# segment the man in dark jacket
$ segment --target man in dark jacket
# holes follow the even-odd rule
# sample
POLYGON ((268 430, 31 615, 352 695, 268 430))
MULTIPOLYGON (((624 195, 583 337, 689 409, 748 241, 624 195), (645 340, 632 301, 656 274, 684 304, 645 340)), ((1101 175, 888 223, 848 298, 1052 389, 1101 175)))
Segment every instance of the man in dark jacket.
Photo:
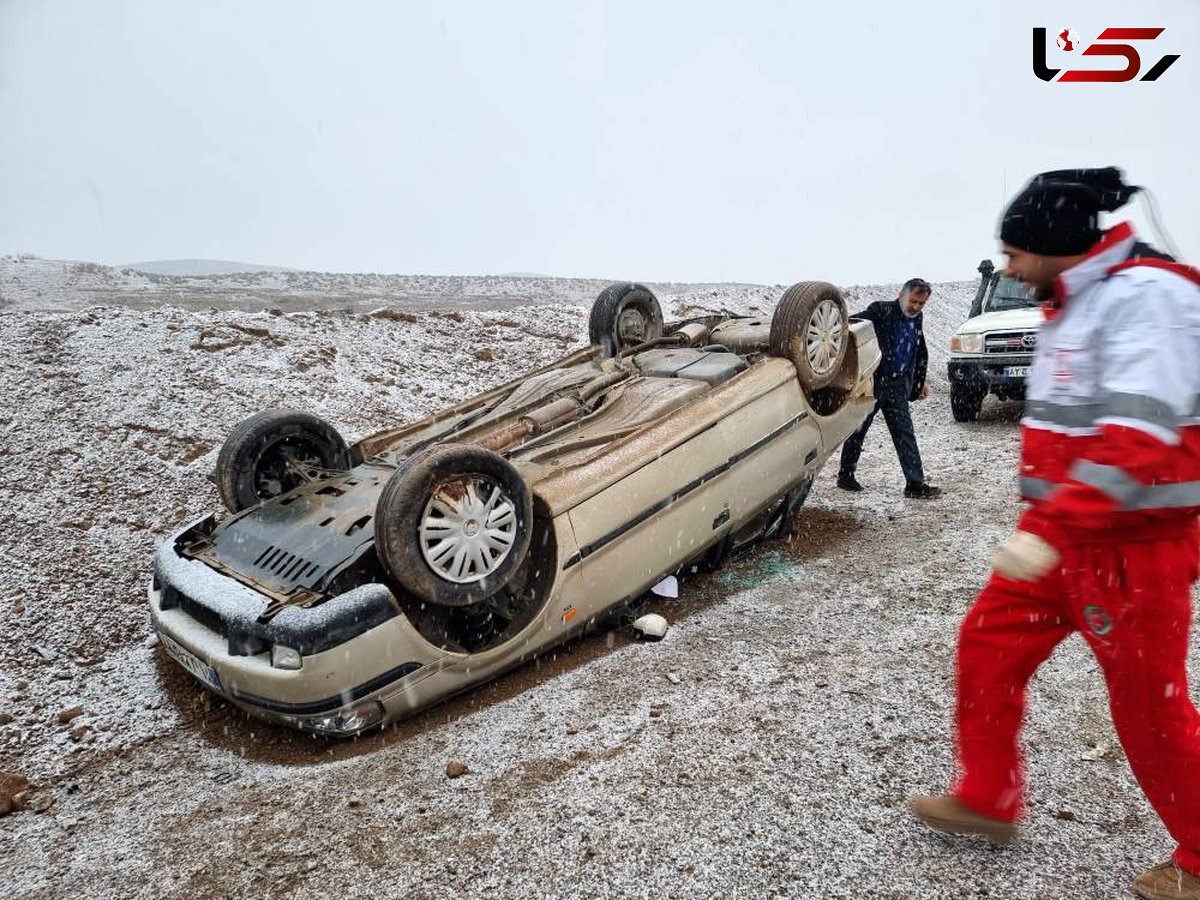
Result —
POLYGON ((928 356, 922 329, 922 310, 931 295, 931 286, 923 279, 913 278, 905 283, 898 297, 892 302, 875 301, 855 317, 871 321, 874 325, 882 357, 874 376, 875 407, 859 429, 843 445, 837 483, 840 488, 851 491, 862 491, 862 486, 854 476, 865 437, 877 411, 881 410, 892 437, 906 481, 904 497, 925 499, 937 496, 941 489, 926 483, 909 407, 909 401, 923 399, 929 394, 925 381, 928 356))

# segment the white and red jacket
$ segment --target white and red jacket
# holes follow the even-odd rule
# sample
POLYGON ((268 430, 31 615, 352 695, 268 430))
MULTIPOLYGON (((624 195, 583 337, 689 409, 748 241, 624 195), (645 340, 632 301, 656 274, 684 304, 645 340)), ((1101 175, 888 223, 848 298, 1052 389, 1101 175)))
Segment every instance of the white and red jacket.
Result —
POLYGON ((1107 231, 1081 262, 1062 274, 1056 282, 1054 296, 1045 304, 1046 320, 1039 331, 1037 350, 1027 385, 1026 414, 1022 422, 1021 496, 1030 503, 1017 528, 1034 533, 1056 546, 1099 540, 1141 540, 1176 537, 1192 532, 1200 505, 1200 273, 1195 268, 1156 259, 1130 258, 1136 241, 1131 227, 1126 223, 1107 231))

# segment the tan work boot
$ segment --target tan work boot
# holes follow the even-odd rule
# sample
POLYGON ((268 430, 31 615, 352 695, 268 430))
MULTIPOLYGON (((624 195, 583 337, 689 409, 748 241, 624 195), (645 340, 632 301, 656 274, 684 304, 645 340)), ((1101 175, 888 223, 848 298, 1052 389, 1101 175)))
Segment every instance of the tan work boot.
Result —
POLYGON ((1170 860, 1151 868, 1137 877, 1133 883, 1134 892, 1145 900, 1200 900, 1200 878, 1181 869, 1170 860))
POLYGON ((951 796, 922 796, 913 797, 909 804, 911 812, 926 824, 940 831, 958 834, 979 834, 998 844, 1008 844, 1015 838, 1017 830, 1016 823, 996 819, 976 813, 951 796))

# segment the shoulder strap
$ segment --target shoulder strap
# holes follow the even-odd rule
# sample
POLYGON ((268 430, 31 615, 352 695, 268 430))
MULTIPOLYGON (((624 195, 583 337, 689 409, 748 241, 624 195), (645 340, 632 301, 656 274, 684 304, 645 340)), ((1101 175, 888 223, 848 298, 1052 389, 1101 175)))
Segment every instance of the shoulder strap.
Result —
POLYGON ((1178 262, 1170 255, 1158 250, 1145 242, 1137 241, 1133 246, 1128 257, 1107 270, 1105 280, 1120 271, 1139 266, 1162 269, 1180 275, 1200 287, 1200 269, 1178 262))

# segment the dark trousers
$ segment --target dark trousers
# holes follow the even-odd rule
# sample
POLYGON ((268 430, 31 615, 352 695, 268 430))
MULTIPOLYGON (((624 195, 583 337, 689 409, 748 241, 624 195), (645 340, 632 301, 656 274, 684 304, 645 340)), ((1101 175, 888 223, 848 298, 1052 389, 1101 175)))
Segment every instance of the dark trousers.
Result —
POLYGON ((908 397, 911 389, 905 378, 881 379, 876 382, 876 404, 859 429, 844 442, 842 450, 839 475, 854 475, 861 454, 864 440, 877 411, 882 411, 908 485, 924 483, 924 474, 909 407, 908 397))

